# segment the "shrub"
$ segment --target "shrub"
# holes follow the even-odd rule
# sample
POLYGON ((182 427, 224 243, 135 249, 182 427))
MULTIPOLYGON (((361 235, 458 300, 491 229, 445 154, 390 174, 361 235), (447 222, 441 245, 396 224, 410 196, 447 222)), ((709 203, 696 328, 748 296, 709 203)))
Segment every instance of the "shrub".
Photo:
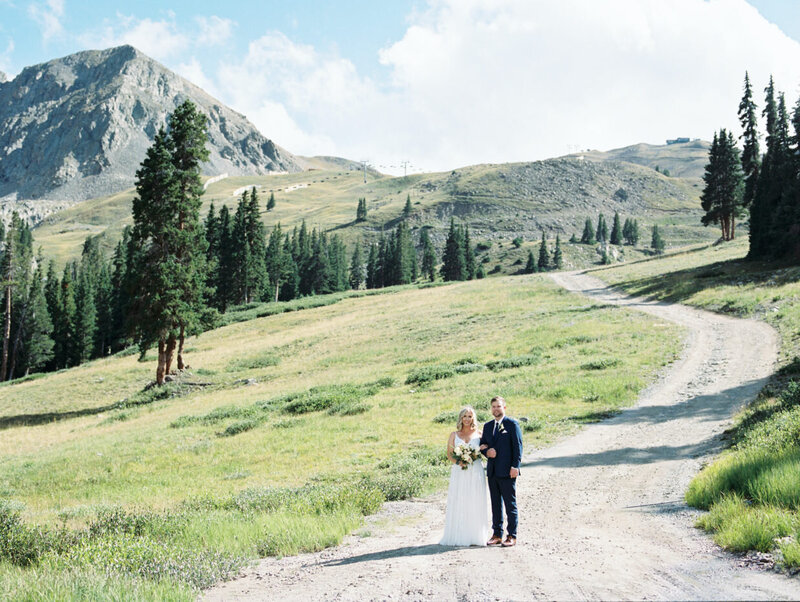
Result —
POLYGON ((528 354, 526 355, 515 356, 503 359, 492 361, 486 364, 489 369, 493 371, 515 368, 536 364, 540 359, 540 354, 528 354))
POLYGON ((370 406, 364 403, 360 403, 348 401, 349 402, 339 402, 335 404, 328 409, 328 414, 333 415, 342 415, 344 416, 361 414, 369 411, 370 406))
POLYGON ((517 248, 520 248, 523 243, 523 241, 522 237, 517 236, 512 240, 512 244, 517 248))
MULTIPOLYGON (((434 417, 433 421, 437 423, 450 423, 454 425, 457 421, 460 410, 449 411, 443 412, 434 417)), ((491 416, 488 412, 481 410, 476 410, 476 417, 479 423, 488 421, 491 416)))
POLYGON ((545 426, 545 422, 541 418, 533 416, 535 417, 521 417, 520 422, 523 432, 534 432, 540 430, 545 426))
POLYGON ((595 360, 582 364, 581 367, 582 370, 602 370, 618 366, 622 363, 620 359, 616 358, 604 358, 595 360))
POLYGON ((262 421, 251 418, 247 419, 235 422, 228 426, 219 436, 233 436, 256 428, 262 421))
POLYGON ((434 381, 451 377, 455 374, 455 370, 453 366, 449 364, 438 364, 440 365, 425 366, 412 370, 408 375, 405 382, 407 384, 423 384, 434 381))

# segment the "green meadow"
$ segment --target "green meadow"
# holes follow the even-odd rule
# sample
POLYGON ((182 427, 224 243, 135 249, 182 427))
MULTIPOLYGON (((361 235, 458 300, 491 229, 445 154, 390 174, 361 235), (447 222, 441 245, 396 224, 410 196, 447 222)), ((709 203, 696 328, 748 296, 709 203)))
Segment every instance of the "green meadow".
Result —
POLYGON ((599 277, 631 293, 659 299, 685 303, 713 311, 766 321, 780 332, 781 345, 778 369, 771 382, 751 405, 741 412, 729 433, 730 449, 694 479, 686 494, 688 504, 710 511, 699 520, 698 526, 712 533, 718 544, 732 551, 756 550, 775 553, 779 562, 788 567, 800 567, 800 384, 800 266, 746 261, 747 239, 701 247, 653 261, 646 261, 596 272, 599 277))
POLYGON ((232 313, 230 324, 188 341, 189 372, 162 389, 146 389, 156 370, 152 355, 140 363, 136 353, 123 353, 71 369, 0 387, 0 585, 11 599, 125 598, 130 599, 193 599, 199 590, 228 577, 258 556, 295 554, 336 544, 387 500, 404 499, 443 489, 448 471, 443 449, 459 408, 470 403, 486 418, 489 398, 500 393, 508 400, 509 414, 521 419, 527 448, 542 446, 629 405, 681 348, 681 333, 677 326, 634 312, 597 303, 561 290, 543 276, 503 277, 441 286, 404 286, 374 294, 319 297, 316 307, 251 306, 232 313))

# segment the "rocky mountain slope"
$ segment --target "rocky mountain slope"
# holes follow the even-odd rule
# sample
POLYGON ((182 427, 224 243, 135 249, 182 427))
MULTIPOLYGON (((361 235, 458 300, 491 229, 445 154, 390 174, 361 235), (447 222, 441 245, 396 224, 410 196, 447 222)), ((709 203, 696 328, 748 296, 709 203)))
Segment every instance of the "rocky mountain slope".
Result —
POLYGON ((13 80, 0 85, 0 204, 11 205, 33 199, 71 203, 114 193, 131 187, 138 167, 156 132, 166 121, 167 114, 188 97, 209 117, 210 160, 202 169, 207 174, 253 175, 299 171, 301 167, 292 155, 265 137, 242 115, 225 106, 202 90, 129 45, 101 51, 85 51, 25 69, 13 80))

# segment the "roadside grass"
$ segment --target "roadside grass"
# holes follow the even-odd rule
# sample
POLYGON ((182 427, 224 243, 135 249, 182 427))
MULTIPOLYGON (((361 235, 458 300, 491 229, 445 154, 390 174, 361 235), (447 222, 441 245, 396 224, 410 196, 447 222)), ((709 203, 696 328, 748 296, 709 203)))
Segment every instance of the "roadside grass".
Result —
POLYGON ((152 376, 153 362, 138 363, 135 356, 122 354, 17 385, 0 387, 0 417, 107 407, 123 399, 149 402, 42 423, 4 428, 0 440, 0 496, 12 521, 0 550, 0 580, 19 599, 36 582, 29 599, 49 599, 68 591, 124 591, 142 599, 189 599, 210 581, 223 578, 258 556, 293 554, 335 544, 385 501, 418 496, 444 488, 448 468, 443 449, 458 410, 468 404, 485 413, 494 394, 507 398, 510 415, 524 418, 527 448, 545 445, 629 404, 680 351, 680 330, 670 323, 617 307, 600 305, 565 292, 539 275, 425 288, 408 287, 389 294, 344 298, 333 304, 233 323, 190 340, 187 360, 193 367, 164 399, 142 390, 152 376), (452 376, 406 385, 409 373, 443 365, 455 367, 452 376), (33 538, 45 542, 28 565, 3 553, 33 538), (581 364, 614 359, 604 370, 580 370, 581 364), (79 538, 71 553, 57 547, 62 538, 79 538))
POLYGON ((800 388, 800 266, 745 261, 747 240, 739 240, 662 259, 597 271, 599 277, 631 293, 657 299, 681 302, 717 312, 764 320, 779 331, 781 339, 779 367, 770 383, 749 406, 740 412, 728 434, 730 448, 697 475, 686 492, 687 504, 710 512, 699 519, 698 526, 714 534, 715 541, 724 548, 734 551, 756 550, 775 553, 779 562, 788 567, 800 567, 800 388))

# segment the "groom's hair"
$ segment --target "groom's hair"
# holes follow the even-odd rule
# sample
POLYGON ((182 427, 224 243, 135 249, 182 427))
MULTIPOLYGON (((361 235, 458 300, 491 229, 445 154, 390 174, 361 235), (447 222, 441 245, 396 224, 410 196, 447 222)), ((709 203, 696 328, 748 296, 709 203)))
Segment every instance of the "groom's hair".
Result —
POLYGON ((505 399, 501 396, 498 395, 498 396, 493 397, 490 402, 490 403, 494 403, 496 401, 503 403, 504 407, 506 404, 505 399))

